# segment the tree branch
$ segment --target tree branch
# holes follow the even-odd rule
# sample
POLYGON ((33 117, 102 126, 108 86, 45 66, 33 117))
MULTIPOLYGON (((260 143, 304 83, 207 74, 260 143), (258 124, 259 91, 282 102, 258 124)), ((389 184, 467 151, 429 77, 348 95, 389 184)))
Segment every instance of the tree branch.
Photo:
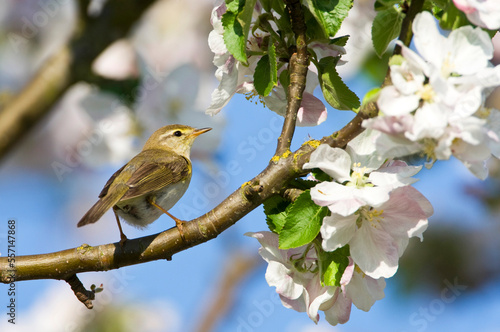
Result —
MULTIPOLYGON (((303 90, 299 85, 305 85, 306 63, 300 62, 297 71, 291 65, 291 73, 296 74, 294 89, 290 88, 288 108, 283 130, 278 143, 277 155, 281 158, 274 158, 261 173, 234 192, 211 211, 184 224, 184 241, 176 227, 157 234, 129 240, 122 247, 117 243, 102 245, 94 247, 85 244, 80 247, 47 254, 22 256, 15 257, 15 281, 42 279, 52 279, 65 280, 70 283, 76 295, 81 297, 88 308, 88 300, 93 296, 75 281, 76 273, 95 271, 105 271, 131 265, 162 259, 171 260, 174 254, 217 237, 221 233, 272 196, 282 193, 287 187, 288 182, 307 173, 302 168, 304 163, 308 161, 311 154, 317 146, 317 141, 308 141, 292 154, 282 154, 289 150, 295 124, 295 120, 303 90)), ((331 135, 323 138, 318 142, 341 148, 364 130, 361 125, 363 120, 377 116, 378 112, 375 100, 362 105, 356 116, 345 127, 331 135)), ((12 270, 6 257, 0 257, 0 283, 12 283, 12 270)), ((290 1, 296 9, 297 1, 290 1)), ((302 56, 297 52, 296 59, 302 56)))
MULTIPOLYGON (((406 15, 402 23, 400 34, 398 38, 404 45, 409 46, 413 36, 412 29, 412 24, 417 14, 422 11, 425 0, 412 0, 410 5, 406 11, 406 15)), ((397 45, 396 46, 393 54, 401 54, 401 46, 397 45)), ((407 5, 407 2, 404 3, 407 5)))
POLYGON ((199 332, 206 332, 215 331, 217 323, 226 315, 230 313, 235 301, 236 295, 243 280, 263 262, 258 254, 250 256, 241 252, 237 252, 232 254, 229 258, 224 269, 220 272, 221 279, 218 286, 214 289, 210 289, 212 301, 209 303, 203 303, 203 308, 207 308, 204 313, 196 331, 199 332))
POLYGON ((81 0, 79 26, 81 33, 75 36, 69 47, 65 46, 50 58, 40 69, 29 84, 15 97, 10 101, 0 113, 0 158, 4 157, 20 140, 24 135, 50 111, 55 103, 72 84, 81 80, 96 81, 96 76, 92 74, 91 65, 95 58, 109 45, 116 40, 127 35, 133 25, 154 0, 138 1, 122 1, 116 0, 108 1, 99 17, 89 17, 86 13, 89 4, 89 0, 81 0))
POLYGON ((76 275, 71 275, 65 280, 70 286, 78 300, 84 304, 88 309, 92 309, 93 307, 92 300, 96 299, 95 298, 95 292, 86 290, 82 283, 81 282, 76 275))
POLYGON ((45 115, 64 92, 69 85, 69 73, 71 60, 72 56, 70 51, 67 47, 63 47, 46 62, 23 91, 11 100, 0 114, 0 156, 4 156, 20 139, 27 131, 45 115))
POLYGON ((306 83, 306 78, 309 62, 306 39, 306 28, 302 6, 300 0, 287 0, 285 2, 290 15, 292 27, 296 38, 296 42, 297 52, 293 53, 290 59, 290 83, 288 87, 288 92, 287 97, 288 101, 282 133, 278 139, 278 143, 275 155, 279 157, 288 151, 290 147, 296 124, 297 113, 300 107, 303 93, 306 83))
MULTIPOLYGON (((215 208, 204 215, 186 223, 184 227, 185 242, 181 238, 180 233, 176 227, 157 234, 129 240, 121 247, 118 242, 94 247, 85 244, 79 247, 47 254, 20 256, 16 257, 15 266, 15 281, 42 279, 52 279, 67 280, 74 274, 93 271, 105 271, 131 265, 162 259, 170 260, 173 255, 194 246, 205 242, 216 237, 270 197, 279 193, 289 181, 305 173, 302 169, 303 164, 308 158, 314 149, 308 142, 288 157, 280 158, 276 163, 271 162, 265 170, 250 181, 247 185, 240 187, 215 208), (246 186, 261 186, 262 190, 255 191, 253 195, 246 195, 246 186)), ((332 135, 322 139, 332 146, 341 147, 345 145, 348 138, 358 131, 343 129, 332 135)), ((8 284, 12 281, 7 257, 0 257, 0 282, 8 284)), ((354 118, 370 117, 370 113, 361 116, 362 111, 354 118)), ((352 128, 362 128, 353 124, 352 128)))

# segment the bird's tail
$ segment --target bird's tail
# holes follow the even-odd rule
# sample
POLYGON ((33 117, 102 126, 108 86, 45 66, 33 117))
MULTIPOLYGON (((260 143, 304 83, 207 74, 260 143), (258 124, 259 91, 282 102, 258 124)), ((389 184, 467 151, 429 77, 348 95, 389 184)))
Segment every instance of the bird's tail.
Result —
POLYGON ((109 196, 105 196, 94 204, 88 211, 81 219, 78 223, 76 227, 81 227, 85 225, 94 223, 98 221, 105 213, 108 210, 115 204, 114 200, 109 196))

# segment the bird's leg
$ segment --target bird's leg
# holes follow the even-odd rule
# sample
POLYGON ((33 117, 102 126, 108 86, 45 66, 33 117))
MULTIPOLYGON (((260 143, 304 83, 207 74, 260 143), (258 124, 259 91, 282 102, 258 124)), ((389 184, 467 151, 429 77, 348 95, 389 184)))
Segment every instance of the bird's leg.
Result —
POLYGON ((128 239, 124 233, 123 233, 121 225, 118 214, 117 213, 114 207, 113 210, 113 211, 115 215, 117 223, 120 233, 120 237, 121 239, 119 243, 122 248, 124 244, 128 239))
POLYGON ((181 236, 182 240, 186 241, 185 240, 185 239, 183 231, 183 225, 185 222, 179 219, 174 216, 157 204, 155 202, 155 198, 153 197, 148 197, 148 202, 152 205, 157 208, 161 211, 166 214, 174 220, 181 236))

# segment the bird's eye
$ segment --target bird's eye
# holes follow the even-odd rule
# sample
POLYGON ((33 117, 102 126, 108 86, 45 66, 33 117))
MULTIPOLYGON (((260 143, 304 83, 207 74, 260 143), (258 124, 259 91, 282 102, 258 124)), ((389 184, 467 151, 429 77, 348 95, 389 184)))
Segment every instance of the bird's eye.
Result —
POLYGON ((179 131, 175 131, 174 134, 174 135, 178 137, 182 136, 182 132, 178 130, 179 131))

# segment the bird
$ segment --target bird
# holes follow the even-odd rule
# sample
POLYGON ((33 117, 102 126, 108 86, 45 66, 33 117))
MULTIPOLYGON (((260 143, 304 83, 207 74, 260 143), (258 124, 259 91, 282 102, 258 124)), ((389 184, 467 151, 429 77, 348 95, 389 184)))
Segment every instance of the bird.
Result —
POLYGON ((182 238, 184 240, 183 226, 184 222, 168 212, 185 193, 190 183, 192 172, 192 165, 190 159, 190 151, 196 137, 213 129, 207 128, 196 129, 187 125, 174 124, 165 126, 155 131, 146 142, 141 152, 134 157, 110 177, 99 195, 99 199, 78 222, 77 227, 95 223, 112 207, 120 233, 120 244, 122 245, 128 240, 121 227, 120 218, 132 226, 143 228, 155 221, 164 213, 168 215, 174 220, 182 238))

